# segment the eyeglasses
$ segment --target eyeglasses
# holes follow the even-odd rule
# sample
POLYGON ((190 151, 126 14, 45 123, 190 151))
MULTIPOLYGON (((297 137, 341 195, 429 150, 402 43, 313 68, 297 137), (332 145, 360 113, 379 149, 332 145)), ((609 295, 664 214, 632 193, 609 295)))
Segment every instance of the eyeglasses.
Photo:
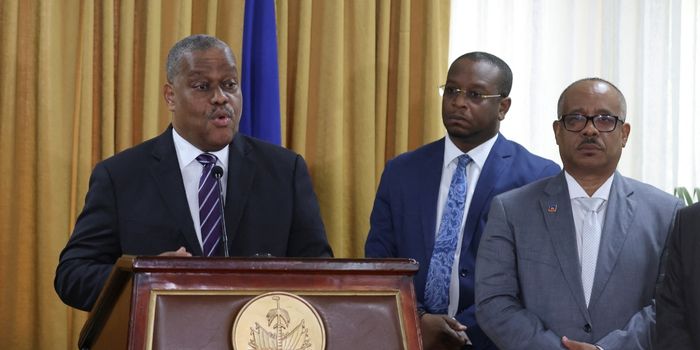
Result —
POLYGON ((438 86, 440 95, 448 98, 453 99, 462 94, 464 95, 466 99, 472 103, 477 104, 481 102, 486 99, 496 98, 501 97, 506 97, 501 94, 483 94, 473 91, 468 91, 453 87, 444 85, 438 86))
POLYGON ((579 114, 567 114, 565 115, 561 115, 558 120, 562 123, 565 129, 572 132, 578 132, 584 129, 587 125, 590 120, 595 128, 600 132, 611 132, 615 129, 618 122, 625 123, 618 116, 602 115, 596 115, 590 116, 579 114))

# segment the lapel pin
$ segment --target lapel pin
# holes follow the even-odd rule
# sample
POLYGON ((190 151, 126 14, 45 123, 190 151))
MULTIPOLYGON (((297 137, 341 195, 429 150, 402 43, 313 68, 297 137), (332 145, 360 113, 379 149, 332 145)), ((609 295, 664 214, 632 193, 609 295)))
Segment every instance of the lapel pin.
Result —
POLYGON ((557 211, 557 205, 555 204, 551 204, 547 209, 548 212, 551 213, 556 213, 557 211))

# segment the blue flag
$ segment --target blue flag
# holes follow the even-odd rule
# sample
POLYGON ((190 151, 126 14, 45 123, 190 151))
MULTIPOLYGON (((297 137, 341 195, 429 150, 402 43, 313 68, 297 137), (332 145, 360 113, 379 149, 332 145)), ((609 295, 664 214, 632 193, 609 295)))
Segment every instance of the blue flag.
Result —
POLYGON ((275 7, 274 0, 245 0, 245 7, 243 37, 241 83, 243 98, 243 109, 240 124, 240 132, 279 145, 281 141, 281 128, 277 46, 275 7))

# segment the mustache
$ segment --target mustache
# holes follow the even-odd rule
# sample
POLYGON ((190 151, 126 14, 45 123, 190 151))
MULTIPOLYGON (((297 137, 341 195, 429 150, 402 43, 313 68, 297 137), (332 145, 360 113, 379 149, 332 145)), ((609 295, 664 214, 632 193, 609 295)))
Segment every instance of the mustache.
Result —
POLYGON ((577 148, 580 148, 585 145, 594 145, 601 149, 603 148, 603 145, 600 143, 598 138, 592 137, 585 137, 579 144, 577 148))
POLYGON ((224 115, 228 118, 232 119, 234 114, 234 109, 229 106, 226 106, 222 107, 213 109, 210 113, 207 114, 207 119, 211 120, 216 119, 219 115, 224 115))

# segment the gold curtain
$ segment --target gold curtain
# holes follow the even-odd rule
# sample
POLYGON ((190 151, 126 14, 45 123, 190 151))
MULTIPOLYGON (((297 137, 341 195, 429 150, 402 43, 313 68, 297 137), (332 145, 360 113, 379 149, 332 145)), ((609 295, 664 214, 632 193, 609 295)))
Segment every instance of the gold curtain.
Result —
MULTIPOLYGON (((160 133, 171 119, 161 96, 165 56, 175 40, 195 32, 216 35, 230 44, 238 58, 241 46, 244 0, 0 0, 0 207, 0 347, 11 349, 74 349, 86 314, 64 306, 53 291, 53 279, 59 253, 67 240, 83 202, 91 169, 97 161, 160 133)), ((305 156, 308 161, 331 244, 338 257, 361 257, 376 186, 386 159, 441 136, 440 110, 436 87, 446 76, 449 15, 449 0, 360 0, 277 0, 283 144, 305 156)))
POLYGON ((449 27, 449 1, 413 1, 409 0, 379 1, 291 1, 277 0, 277 15, 282 88, 283 134, 286 146, 303 154, 309 163, 329 239, 336 255, 342 257, 361 257, 364 253, 364 244, 369 226, 369 218, 378 181, 386 161, 394 156, 440 137, 443 133, 437 87, 446 77, 449 27))

